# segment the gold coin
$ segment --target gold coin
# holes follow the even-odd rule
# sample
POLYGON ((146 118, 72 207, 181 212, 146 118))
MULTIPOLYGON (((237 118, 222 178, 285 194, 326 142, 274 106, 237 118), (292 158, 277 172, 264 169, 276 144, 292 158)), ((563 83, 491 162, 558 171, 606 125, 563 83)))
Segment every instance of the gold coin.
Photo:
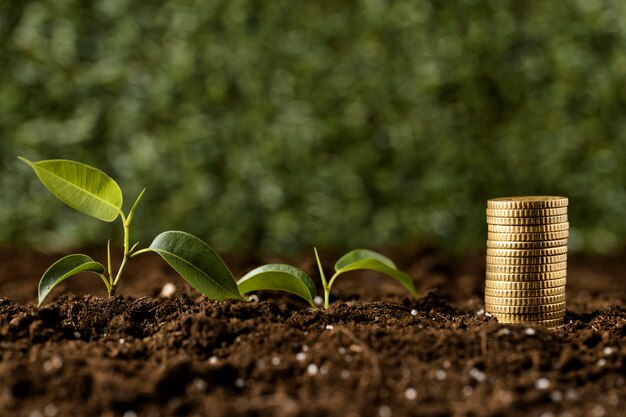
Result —
POLYGON ((565 302, 559 302, 552 304, 545 304, 529 306, 507 306, 485 303, 485 311, 492 313, 519 314, 526 315, 551 312, 560 311, 565 309, 565 302))
POLYGON ((539 297, 548 297, 552 296, 566 294, 566 289, 564 285, 559 287, 528 290, 502 290, 489 288, 485 288, 485 296, 497 297, 510 298, 523 298, 530 297, 528 298, 539 297))
POLYGON ((525 281, 499 281, 488 279, 485 280, 485 288, 501 290, 532 290, 565 287, 567 278, 556 279, 524 282, 525 281))
POLYGON ((509 324, 528 325, 540 326, 548 328, 553 328, 561 326, 564 324, 564 318, 562 317, 554 319, 546 320, 541 320, 521 321, 523 322, 515 321, 506 321, 502 319, 497 316, 495 316, 498 320, 498 322, 503 324, 505 323, 509 324))
POLYGON ((563 262, 567 261, 567 254, 563 254, 559 255, 547 256, 523 257, 519 257, 495 256, 487 255, 486 260, 487 264, 496 265, 528 265, 549 264, 563 262))
POLYGON ((548 208, 526 209, 506 209, 486 208, 486 215, 489 217, 514 218, 529 218, 546 217, 567 215, 567 207, 562 207, 558 208, 548 208))
POLYGON ((523 242, 509 241, 487 240, 487 248, 506 249, 540 249, 567 246, 567 239, 560 239, 558 240, 533 241, 523 242))
POLYGON ((486 295, 485 296, 484 300, 486 304, 500 306, 533 306, 548 305, 565 302, 565 294, 560 294, 560 295, 537 297, 513 298, 497 297, 486 295))
POLYGON ((504 225, 515 225, 519 226, 526 225, 534 225, 551 224, 564 223, 568 221, 567 213, 563 215, 551 216, 527 217, 499 217, 487 216, 487 223, 497 225, 495 224, 504 225))
POLYGON ((551 264, 529 265, 504 265, 486 264, 486 271, 489 272, 501 273, 516 274, 537 273, 542 272, 551 272, 563 270, 566 270, 567 266, 567 262, 560 262, 551 264))
POLYGON ((562 319, 565 315, 565 308, 563 310, 545 313, 529 314, 517 314, 497 313, 490 312, 493 316, 497 318, 499 322, 514 323, 529 323, 539 321, 562 319))
POLYGON ((487 252, 486 252, 488 256, 503 257, 531 257, 552 256, 556 255, 567 254, 568 246, 559 246, 559 247, 539 249, 505 249, 487 248, 487 252))
POLYGON ((547 241, 560 240, 569 237, 569 230, 565 230, 563 231, 554 232, 534 233, 502 233, 488 232, 488 240, 501 241, 523 242, 532 241, 547 241))
POLYGON ((538 225, 500 225, 488 224, 488 232, 505 233, 536 233, 555 232, 567 230, 569 229, 569 225, 568 221, 563 223, 550 224, 538 225))
POLYGON ((567 270, 563 268, 563 270, 547 272, 536 272, 518 273, 496 272, 491 272, 487 271, 485 275, 486 279, 494 281, 526 282, 551 280, 565 278, 567 277, 567 270))
POLYGON ((516 196, 512 197, 506 197, 490 199, 487 202, 487 207, 501 209, 526 209, 551 208, 566 207, 568 204, 568 198, 560 196, 516 196))

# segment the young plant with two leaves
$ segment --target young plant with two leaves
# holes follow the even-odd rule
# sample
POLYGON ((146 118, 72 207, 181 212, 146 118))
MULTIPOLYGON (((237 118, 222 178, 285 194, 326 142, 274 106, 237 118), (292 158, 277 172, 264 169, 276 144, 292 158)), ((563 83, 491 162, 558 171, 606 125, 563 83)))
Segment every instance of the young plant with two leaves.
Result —
MULTIPOLYGON (((412 295, 417 298, 418 294, 410 276, 399 270, 392 260, 380 253, 365 249, 352 250, 344 255, 335 263, 333 275, 327 281, 317 250, 314 249, 315 256, 319 271, 324 293, 324 308, 328 310, 331 290, 333 285, 339 276, 351 271, 360 270, 370 270, 382 273, 396 280, 412 295)), ((271 271, 281 270, 281 276, 275 276, 280 280, 286 280, 307 282, 311 281, 310 277, 303 271, 293 266, 270 264, 258 268, 250 272, 239 281, 239 286, 243 293, 257 289, 264 284, 265 275, 271 271)), ((300 292, 300 296, 306 299, 300 292)))
MULTIPOLYGON (((180 231, 167 231, 159 234, 147 248, 137 250, 138 242, 131 246, 130 231, 136 210, 145 190, 140 192, 127 214, 122 210, 123 198, 121 188, 113 179, 103 172, 83 163, 60 159, 35 162, 20 157, 18 158, 32 168, 42 183, 54 195, 69 206, 83 213, 105 222, 113 222, 120 217, 123 229, 123 259, 115 271, 112 266, 110 239, 107 245, 107 258, 106 267, 85 254, 74 254, 66 256, 56 262, 43 274, 38 286, 38 306, 42 303, 52 290, 63 281, 82 272, 90 272, 100 277, 110 296, 114 295, 127 264, 133 258, 143 253, 152 252, 159 254, 174 270, 194 288, 210 299, 221 301, 228 299, 248 300, 242 295, 261 290, 277 290, 291 293, 304 299, 315 309, 316 288, 310 277, 303 271, 291 265, 277 264, 268 264, 252 270, 237 282, 227 266, 210 246, 194 235, 180 231)), ((367 269, 381 272, 397 280, 413 295, 417 295, 410 277, 397 269, 390 259, 376 252, 361 249, 349 252, 337 261, 334 275, 327 282, 316 249, 315 253, 324 291, 324 307, 328 308, 331 287, 340 274, 358 269, 367 269)))
MULTIPOLYGON (((85 254, 74 254, 63 257, 52 265, 41 277, 38 289, 38 305, 40 305, 53 289, 66 279, 83 272, 92 273, 100 277, 110 296, 114 295, 129 261, 140 254, 154 252, 158 254, 184 279, 194 288, 210 299, 219 301, 230 299, 246 300, 229 268, 209 245, 194 235, 180 231, 167 231, 159 234, 147 248, 137 250, 138 242, 131 246, 131 228, 138 205, 145 191, 141 191, 128 212, 122 211, 123 199, 121 188, 113 179, 103 172, 83 163, 60 159, 35 162, 20 157, 18 158, 32 168, 45 187, 54 195, 69 206, 85 214, 105 222, 113 222, 120 217, 123 229, 123 257, 119 266, 114 270, 111 258, 111 241, 107 245, 106 267, 85 254)), ((314 306, 315 286, 306 274, 292 271, 286 275, 279 266, 268 265, 263 273, 257 274, 254 280, 244 285, 246 292, 268 289, 287 291, 303 297, 314 306)))

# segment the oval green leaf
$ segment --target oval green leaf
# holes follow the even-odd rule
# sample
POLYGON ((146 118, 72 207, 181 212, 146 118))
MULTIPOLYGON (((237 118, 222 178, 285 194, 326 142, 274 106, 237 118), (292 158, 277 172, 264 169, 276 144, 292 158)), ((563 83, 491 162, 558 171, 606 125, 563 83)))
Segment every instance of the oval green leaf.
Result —
POLYGON ((239 290, 242 294, 260 290, 275 290, 288 292, 298 296, 306 300, 315 308, 314 299, 316 296, 316 288, 310 277, 303 271, 291 265, 279 264, 269 264, 257 268, 249 272, 239 280, 238 284, 239 290))
POLYGON ((239 291, 235 278, 220 257, 210 246, 200 239, 188 233, 180 231, 168 231, 162 233, 155 238, 148 249, 157 253, 188 282, 191 286, 210 299, 221 301, 228 299, 237 299, 244 300, 239 291))
POLYGON ((372 270, 383 273, 393 278, 401 284, 414 296, 418 295, 411 278, 409 275, 399 270, 391 259, 377 252, 365 249, 358 249, 350 252, 341 257, 335 264, 336 275, 349 271, 361 269, 372 270))
POLYGON ((99 274, 104 273, 104 267, 100 263, 96 262, 89 256, 81 254, 73 254, 62 258, 53 264, 44 274, 40 280, 38 290, 38 306, 42 304, 47 295, 59 284, 66 279, 81 272, 93 272, 99 274))
POLYGON ((83 213, 107 222, 112 222, 117 218, 121 210, 123 199, 121 190, 118 184, 106 174, 97 169, 82 163, 66 160, 46 160, 35 163, 19 156, 19 159, 30 166, 35 172, 40 180, 52 194, 71 207, 83 213))

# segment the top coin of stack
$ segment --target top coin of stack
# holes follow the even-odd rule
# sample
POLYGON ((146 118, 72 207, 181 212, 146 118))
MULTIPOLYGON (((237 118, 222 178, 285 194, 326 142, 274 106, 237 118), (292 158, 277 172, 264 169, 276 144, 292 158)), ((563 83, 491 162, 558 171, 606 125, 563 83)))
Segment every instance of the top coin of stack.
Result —
POLYGON ((565 312, 565 291, 567 256, 567 240, 569 232, 567 213, 568 199, 564 197, 550 196, 527 196, 490 199, 487 204, 488 240, 487 245, 485 297, 485 309, 503 323, 529 323, 551 327, 562 325, 565 312))

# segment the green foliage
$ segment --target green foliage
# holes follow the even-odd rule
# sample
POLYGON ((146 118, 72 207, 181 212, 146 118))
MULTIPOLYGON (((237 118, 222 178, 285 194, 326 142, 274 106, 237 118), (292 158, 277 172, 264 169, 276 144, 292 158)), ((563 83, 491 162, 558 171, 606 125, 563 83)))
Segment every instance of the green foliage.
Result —
POLYGON ((285 291, 296 295, 308 301, 311 306, 315 308, 314 300, 317 294, 315 286, 309 276, 303 271, 291 265, 277 264, 267 264, 251 271, 239 280, 237 285, 241 294, 262 290, 276 290, 285 291))
POLYGON ((380 253, 365 249, 358 249, 350 251, 341 257, 335 264, 335 272, 329 281, 326 279, 320 259, 316 248, 314 248, 315 256, 318 266, 321 278, 325 296, 324 304, 327 309, 329 306, 329 298, 332 287, 337 278, 344 273, 356 270, 371 270, 380 272, 394 279, 404 286, 414 297, 418 296, 411 277, 398 269, 392 260, 380 253))
POLYGON ((162 233, 155 238, 148 249, 157 253, 179 273, 194 288, 211 299, 222 301, 226 299, 243 299, 239 291, 234 277, 222 259, 204 242, 198 238, 188 233, 179 231, 168 231, 162 233))
MULTIPOLYGON (((411 277, 398 269, 391 259, 379 253, 370 250, 362 249, 356 249, 342 256, 335 264, 335 279, 341 274, 351 271, 365 269, 380 272, 393 278, 404 286, 413 296, 418 296, 411 277)), ((329 288, 333 280, 329 281, 329 288)))
MULTIPOLYGON (((139 203, 145 192, 145 188, 141 191, 127 215, 122 211, 122 192, 116 182, 101 171, 84 164, 68 160, 57 160, 33 162, 21 157, 22 161, 31 167, 45 186, 56 196, 71 207, 100 220, 110 222, 121 216, 124 236, 123 244, 124 256, 114 278, 112 265, 110 239, 107 245, 107 268, 86 255, 78 254, 66 256, 53 264, 40 279, 38 295, 38 305, 42 303, 48 294, 62 281, 81 272, 93 272, 99 275, 106 286, 109 296, 114 295, 128 260, 138 255, 151 251, 157 253, 194 288, 212 300, 238 299, 245 300, 235 279, 227 266, 212 248, 196 236, 180 231, 167 231, 158 235, 147 249, 136 250, 138 243, 130 247, 130 228, 139 203)), ((250 292, 262 289, 282 290, 304 297, 314 307, 315 288, 309 277, 297 268, 277 265, 268 265, 251 272, 242 279, 245 291, 250 292)))
POLYGON ((118 184, 106 174, 101 171, 81 163, 65 160, 51 160, 34 163, 20 156, 19 159, 31 167, 48 190, 65 203, 75 209, 103 221, 110 222, 114 221, 120 214, 123 200, 122 192, 118 184))
POLYGON ((79 254, 72 254, 64 257, 53 264, 43 275, 40 281, 38 289, 38 305, 41 305, 47 295, 59 284, 66 279, 74 275, 84 272, 92 272, 98 274, 109 287, 104 274, 105 270, 102 264, 96 262, 87 255, 79 254))
POLYGON ((145 181, 154 189, 143 202, 152 216, 135 231, 146 242, 169 225, 194 232, 220 249, 298 251, 316 244, 325 247, 357 247, 427 240, 458 249, 485 245, 484 209, 487 198, 515 194, 566 195, 572 199, 570 248, 608 251, 625 242, 626 117, 625 89, 626 3, 613 1, 412 1, 344 0, 301 2, 288 0, 142 1, 27 0, 0 2, 0 225, 0 242, 55 247, 95 242, 109 227, 83 220, 63 209, 32 203, 38 191, 14 170, 13 154, 25 153, 39 160, 64 156, 102 166, 136 195, 145 181), (23 227, 54 230, 37 236, 21 234, 23 227))

